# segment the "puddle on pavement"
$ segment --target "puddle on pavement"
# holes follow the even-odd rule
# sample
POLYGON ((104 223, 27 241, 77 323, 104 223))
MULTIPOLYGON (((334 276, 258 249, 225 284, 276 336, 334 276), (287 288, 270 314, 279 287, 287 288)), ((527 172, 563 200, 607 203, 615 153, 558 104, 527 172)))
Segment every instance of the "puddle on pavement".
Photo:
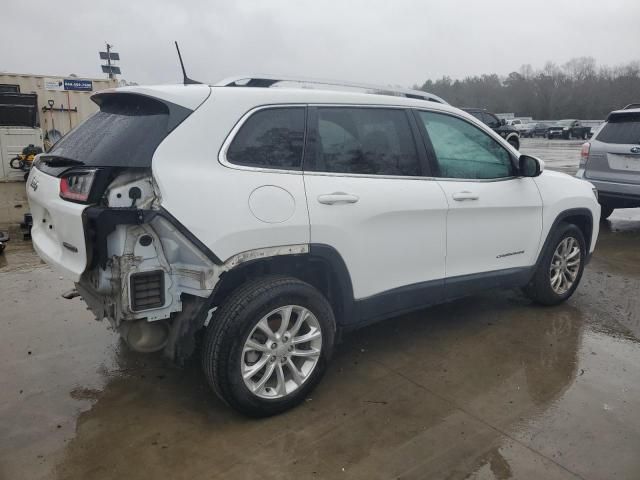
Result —
POLYGON ((577 307, 563 306, 553 310, 531 307, 517 295, 502 295, 452 303, 375 326, 346 338, 326 379, 305 405, 284 416, 256 421, 236 415, 210 394, 196 364, 182 371, 171 369, 153 360, 139 364, 140 356, 120 351, 115 354, 119 366, 102 372, 105 382, 101 392, 91 389, 79 395, 77 388, 69 393, 72 399, 92 400, 91 408, 78 414, 75 430, 52 470, 58 478, 112 478, 120 475, 133 480, 175 471, 186 478, 254 478, 278 478, 283 471, 302 477, 334 478, 345 470, 350 478, 387 478, 409 472, 425 475, 481 473, 487 467, 499 478, 519 478, 534 464, 550 478, 565 472, 560 466, 568 458, 573 472, 600 467, 603 479, 617 464, 640 469, 640 460, 626 458, 638 438, 640 424, 632 417, 638 406, 640 377, 637 365, 640 355, 635 339, 591 331, 577 307), (628 415, 629 431, 606 462, 595 457, 599 446, 598 437, 619 421, 628 415), (612 418, 598 421, 598 430, 590 429, 590 422, 601 413, 612 418), (545 453, 546 458, 532 458, 529 448, 545 453))
POLYGON ((79 300, 64 301, 58 295, 67 288, 50 269, 0 271, 0 281, 11 283, 12 300, 2 299, 0 336, 11 339, 0 354, 0 478, 283 478, 394 478, 572 478, 571 471, 585 478, 637 478, 640 468, 637 447, 640 443, 640 355, 637 324, 640 304, 623 302, 637 289, 638 272, 631 260, 610 260, 617 250, 634 259, 640 222, 615 216, 600 240, 599 249, 576 296, 567 304, 553 308, 534 307, 517 292, 496 292, 465 299, 380 323, 347 336, 321 385, 302 406, 286 414, 265 420, 250 420, 231 411, 210 392, 196 362, 183 369, 173 368, 157 357, 130 353, 104 324, 93 321, 79 300), (16 296, 28 288, 34 295, 16 296))
POLYGON ((614 211, 610 219, 600 223, 601 235, 597 244, 598 258, 601 262, 605 262, 616 272, 634 276, 640 276, 640 233, 640 209, 621 209, 614 211))

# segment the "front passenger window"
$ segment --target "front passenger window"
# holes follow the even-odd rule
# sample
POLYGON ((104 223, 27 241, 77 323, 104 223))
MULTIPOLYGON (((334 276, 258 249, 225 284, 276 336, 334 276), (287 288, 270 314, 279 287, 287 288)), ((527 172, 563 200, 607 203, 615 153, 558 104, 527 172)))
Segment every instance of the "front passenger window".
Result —
POLYGON ((450 115, 431 112, 420 111, 419 115, 424 125, 434 150, 441 177, 450 178, 473 179, 495 179, 513 176, 514 172, 509 152, 494 139, 471 123, 450 115))

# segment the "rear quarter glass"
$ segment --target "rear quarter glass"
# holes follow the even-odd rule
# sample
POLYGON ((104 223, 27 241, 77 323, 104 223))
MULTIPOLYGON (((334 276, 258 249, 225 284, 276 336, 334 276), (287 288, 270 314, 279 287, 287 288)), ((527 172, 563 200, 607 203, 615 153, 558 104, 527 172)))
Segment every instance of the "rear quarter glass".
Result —
POLYGON ((47 159, 58 158, 73 160, 84 166, 99 167, 114 167, 147 168, 151 166, 153 154, 160 143, 174 128, 191 114, 193 110, 147 96, 128 93, 112 93, 97 96, 96 101, 100 106, 100 110, 61 139, 48 154, 40 157, 46 165, 47 159))

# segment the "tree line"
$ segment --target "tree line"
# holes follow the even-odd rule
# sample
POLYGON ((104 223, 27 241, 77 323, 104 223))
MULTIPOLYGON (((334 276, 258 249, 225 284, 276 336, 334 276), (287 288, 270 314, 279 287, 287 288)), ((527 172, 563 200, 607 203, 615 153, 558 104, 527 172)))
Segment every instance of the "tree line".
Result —
POLYGON ((419 89, 438 95, 453 105, 460 107, 473 107, 484 108, 495 113, 513 113, 517 116, 538 119, 558 119, 565 118, 590 119, 604 119, 610 111, 621 108, 630 103, 640 103, 640 62, 636 61, 616 67, 598 66, 594 58, 588 57, 574 58, 561 66, 548 61, 543 68, 536 70, 530 65, 524 65, 517 71, 512 72, 505 77, 493 73, 467 77, 461 80, 454 80, 447 76, 434 80, 427 80, 419 89))

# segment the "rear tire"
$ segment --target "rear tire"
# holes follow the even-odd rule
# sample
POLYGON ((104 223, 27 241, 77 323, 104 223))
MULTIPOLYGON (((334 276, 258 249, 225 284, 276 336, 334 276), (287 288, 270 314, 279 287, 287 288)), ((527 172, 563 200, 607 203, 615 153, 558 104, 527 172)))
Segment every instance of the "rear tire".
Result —
POLYGON ((24 168, 24 163, 19 157, 15 157, 10 160, 9 164, 12 169, 16 169, 23 170, 24 168))
POLYGON ((573 224, 561 223, 559 227, 553 232, 531 281, 522 291, 535 302, 544 305, 556 305, 565 301, 573 294, 579 283, 584 269, 586 257, 586 243, 581 230, 573 224))
POLYGON ((295 278, 276 275, 269 275, 249 281, 234 291, 214 314, 205 336, 202 354, 202 366, 209 384, 220 398, 239 412, 254 417, 266 417, 286 411, 302 402, 322 378, 332 354, 335 332, 335 320, 331 307, 323 295, 312 286, 295 278), (314 340, 302 341, 312 336, 314 340))
POLYGON ((600 218, 601 220, 605 220, 609 218, 613 212, 614 208, 610 206, 604 204, 600 204, 601 206, 601 214, 600 218))

